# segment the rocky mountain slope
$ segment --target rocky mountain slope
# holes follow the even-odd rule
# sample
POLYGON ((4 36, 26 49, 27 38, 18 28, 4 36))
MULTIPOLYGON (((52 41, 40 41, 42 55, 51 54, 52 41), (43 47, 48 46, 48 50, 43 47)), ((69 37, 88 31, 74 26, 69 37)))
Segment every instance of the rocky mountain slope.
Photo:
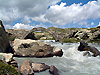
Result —
POLYGON ((32 37, 30 38, 37 40, 35 39, 40 40, 55 40, 61 42, 79 42, 81 39, 86 40, 90 42, 99 42, 100 38, 100 27, 90 28, 63 28, 65 29, 61 28, 52 27, 45 29, 47 28, 38 27, 40 28, 34 28, 31 30, 30 31, 21 29, 7 29, 6 31, 8 35, 9 36, 13 38, 23 39, 23 35, 25 39, 25 35, 27 34, 28 35, 27 38, 28 40, 28 37, 32 37))

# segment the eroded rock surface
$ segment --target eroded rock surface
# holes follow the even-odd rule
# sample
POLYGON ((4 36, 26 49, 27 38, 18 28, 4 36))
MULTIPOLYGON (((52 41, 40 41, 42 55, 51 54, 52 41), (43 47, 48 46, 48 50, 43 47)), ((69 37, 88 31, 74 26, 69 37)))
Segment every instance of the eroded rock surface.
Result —
POLYGON ((20 71, 21 75, 34 75, 34 73, 31 67, 29 62, 27 61, 29 60, 25 60, 20 67, 19 73, 20 71))
POLYGON ((51 65, 50 68, 49 73, 50 71, 50 74, 56 75, 60 75, 60 71, 53 65, 51 65))
POLYGON ((62 49, 61 49, 57 47, 52 46, 49 44, 44 43, 44 42, 33 40, 28 39, 28 40, 15 39, 13 45, 14 52, 14 56, 18 56, 23 57, 23 56, 28 57, 26 56, 31 57, 47 57, 58 56, 62 56, 63 54, 62 49))
POLYGON ((3 25, 1 19, 0 21, 0 52, 9 52, 10 45, 8 39, 8 37, 6 35, 5 29, 3 25))
MULTIPOLYGON (((80 44, 78 48, 79 51, 88 51, 93 53, 92 57, 93 55, 94 57, 99 55, 100 57, 100 51, 96 48, 92 46, 88 45, 88 43, 84 41, 80 41, 80 44)), ((89 56, 90 56, 90 55, 89 54, 89 56)))

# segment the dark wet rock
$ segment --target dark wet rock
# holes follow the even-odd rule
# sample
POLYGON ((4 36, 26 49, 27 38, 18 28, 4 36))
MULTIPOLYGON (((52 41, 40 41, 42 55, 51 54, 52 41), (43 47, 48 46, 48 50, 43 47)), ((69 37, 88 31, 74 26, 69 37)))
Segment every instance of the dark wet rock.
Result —
POLYGON ((51 73, 49 74, 56 75, 60 75, 60 72, 55 66, 51 65, 50 68, 49 72, 51 73))
POLYGON ((7 35, 6 37, 6 32, 1 20, 0 21, 0 52, 9 52, 10 44, 9 43, 7 35))
POLYGON ((63 54, 62 49, 61 49, 57 47, 51 46, 50 44, 46 44, 46 43, 34 40, 29 40, 31 39, 25 40, 15 39, 13 45, 14 52, 14 56, 18 56, 23 57, 23 56, 27 57, 25 56, 32 57, 47 57, 58 56, 62 56, 63 54))
POLYGON ((100 51, 96 48, 92 46, 88 46, 85 50, 87 50, 93 53, 92 57, 93 56, 95 57, 99 55, 100 55, 100 51))
POLYGON ((82 40, 81 42, 80 40, 80 44, 78 48, 79 51, 85 51, 85 47, 89 46, 88 45, 88 43, 87 42, 82 40))
POLYGON ((36 62, 29 61, 32 69, 34 72, 41 72, 46 70, 50 68, 49 66, 44 63, 36 62))
POLYGON ((80 41, 80 44, 78 48, 79 51, 88 51, 92 52, 94 57, 100 55, 100 53, 98 49, 92 46, 89 46, 87 42, 83 41, 80 41))
POLYGON ((12 60, 8 62, 8 64, 14 66, 18 71, 18 64, 16 60, 14 59, 12 59, 12 60))
POLYGON ((89 54, 91 53, 87 51, 82 55, 84 56, 91 57, 93 55, 89 54))
POLYGON ((34 73, 31 67, 29 62, 27 61, 29 60, 25 60, 20 67, 20 70, 19 71, 21 75, 34 75, 34 73))

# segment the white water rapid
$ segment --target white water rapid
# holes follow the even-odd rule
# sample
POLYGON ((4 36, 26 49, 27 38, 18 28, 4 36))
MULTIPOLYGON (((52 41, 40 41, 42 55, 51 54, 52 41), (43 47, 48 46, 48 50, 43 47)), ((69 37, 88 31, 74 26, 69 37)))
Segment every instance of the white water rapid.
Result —
MULTIPOLYGON (((79 45, 79 43, 64 43, 63 45, 60 43, 57 42, 43 41, 50 44, 54 46, 58 46, 60 49, 61 47, 64 53, 62 57, 57 57, 53 56, 55 57, 45 58, 29 58, 29 57, 27 58, 23 57, 25 58, 14 57, 15 60, 17 60, 19 67, 25 59, 32 60, 34 62, 39 62, 44 63, 50 66, 50 65, 54 65, 55 66, 61 71, 61 75, 100 75, 100 57, 89 57, 83 56, 83 52, 79 52, 77 49, 79 45)), ((51 75, 47 69, 46 71, 38 73, 35 73, 35 75, 51 75)), ((92 45, 96 47, 96 48, 100 50, 100 45, 98 44, 90 44, 92 45)))

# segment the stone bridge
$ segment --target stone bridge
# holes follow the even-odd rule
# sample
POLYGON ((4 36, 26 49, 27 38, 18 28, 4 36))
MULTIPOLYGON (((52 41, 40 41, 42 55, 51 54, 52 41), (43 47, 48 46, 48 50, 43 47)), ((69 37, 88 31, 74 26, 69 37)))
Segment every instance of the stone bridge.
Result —
POLYGON ((26 34, 23 38, 24 38, 28 39, 25 37, 30 35, 28 34, 34 35, 34 32, 39 31, 43 31, 47 32, 52 35, 55 40, 55 41, 59 41, 59 40, 55 32, 53 31, 51 31, 47 29, 42 27, 37 27, 39 28, 33 28, 33 29, 29 31, 30 32, 26 34))

